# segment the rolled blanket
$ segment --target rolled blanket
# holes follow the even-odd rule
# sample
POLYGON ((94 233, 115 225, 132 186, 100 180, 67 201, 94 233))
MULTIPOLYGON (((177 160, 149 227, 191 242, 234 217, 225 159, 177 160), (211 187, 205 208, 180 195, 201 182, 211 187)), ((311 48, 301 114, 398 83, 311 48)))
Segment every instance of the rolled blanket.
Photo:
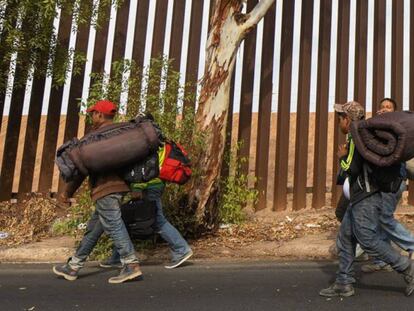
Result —
POLYGON ((65 143, 58 149, 55 162, 59 169, 62 179, 66 182, 70 182, 75 176, 81 175, 75 164, 69 157, 69 151, 76 146, 78 142, 78 138, 73 138, 65 143))
POLYGON ((364 159, 378 166, 383 167, 389 166, 406 161, 414 157, 414 112, 403 111, 405 112, 394 112, 381 114, 367 120, 353 121, 350 126, 351 134, 357 149, 364 159))
POLYGON ((118 169, 130 164, 144 159, 151 153, 155 152, 158 148, 160 144, 159 136, 156 128, 149 120, 137 123, 131 122, 119 123, 108 126, 84 136, 76 147, 70 150, 69 156, 81 173, 87 175, 90 173, 99 173, 118 169))
POLYGON ((157 151, 160 144, 161 133, 155 124, 148 120, 135 120, 131 122, 118 123, 109 125, 85 135, 82 139, 68 142, 63 145, 58 149, 56 161, 62 176, 65 181, 71 181, 78 173, 86 176, 92 173, 99 173, 111 171, 119 169, 131 164, 144 160, 148 155, 157 151))

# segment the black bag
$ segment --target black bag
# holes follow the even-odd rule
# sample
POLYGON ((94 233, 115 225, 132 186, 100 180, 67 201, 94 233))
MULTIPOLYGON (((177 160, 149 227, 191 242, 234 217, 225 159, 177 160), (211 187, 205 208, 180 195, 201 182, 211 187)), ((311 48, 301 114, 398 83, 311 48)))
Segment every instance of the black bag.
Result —
POLYGON ((146 239, 153 236, 155 232, 152 227, 154 225, 156 217, 156 201, 152 201, 143 199, 145 200, 131 200, 121 206, 122 218, 127 228, 129 234, 132 239, 146 239))
POLYGON ((159 176, 160 171, 159 166, 159 161, 158 152, 154 152, 144 160, 139 162, 128 166, 123 170, 122 177, 127 183, 144 183, 149 181, 159 176))
POLYGON ((368 169, 368 174, 370 178, 370 182, 376 186, 380 192, 388 192, 395 193, 399 190, 404 178, 402 177, 401 170, 401 163, 400 163, 385 167, 379 167, 373 164, 369 164, 368 169))

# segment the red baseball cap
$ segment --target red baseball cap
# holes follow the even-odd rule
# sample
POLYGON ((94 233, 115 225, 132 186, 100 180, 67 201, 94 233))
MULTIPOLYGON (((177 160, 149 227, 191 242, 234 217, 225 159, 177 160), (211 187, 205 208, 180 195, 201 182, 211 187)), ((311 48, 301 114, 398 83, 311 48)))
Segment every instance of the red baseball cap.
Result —
POLYGON ((108 100, 99 100, 101 101, 97 101, 93 106, 89 107, 86 111, 87 113, 95 111, 98 112, 100 112, 106 115, 115 115, 115 114, 117 110, 117 106, 112 102, 108 100))

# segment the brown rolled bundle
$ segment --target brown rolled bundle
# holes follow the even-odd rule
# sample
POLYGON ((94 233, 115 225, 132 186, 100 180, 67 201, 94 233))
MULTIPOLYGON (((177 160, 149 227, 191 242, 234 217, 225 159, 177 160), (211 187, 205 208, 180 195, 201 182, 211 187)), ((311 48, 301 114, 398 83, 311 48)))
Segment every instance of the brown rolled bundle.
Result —
POLYGON ((127 122, 107 126, 100 130, 91 133, 85 136, 80 140, 78 145, 69 151, 69 156, 81 173, 85 175, 92 173, 97 173, 114 170, 144 159, 151 153, 158 149, 160 142, 157 130, 151 122, 144 121, 139 123, 127 122))
POLYGON ((371 163, 381 167, 391 166, 400 162, 404 162, 414 157, 414 112, 403 111, 405 112, 396 112, 381 114, 367 120, 355 121, 351 123, 351 134, 357 149, 364 159, 371 163))

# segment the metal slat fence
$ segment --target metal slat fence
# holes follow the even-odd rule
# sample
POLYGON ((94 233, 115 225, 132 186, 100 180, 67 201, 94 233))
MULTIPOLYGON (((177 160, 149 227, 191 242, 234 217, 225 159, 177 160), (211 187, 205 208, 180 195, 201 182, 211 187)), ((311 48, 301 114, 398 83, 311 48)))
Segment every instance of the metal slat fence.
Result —
MULTIPOLYGON (((409 34, 413 33, 414 5, 402 0, 392 1, 392 14, 387 14, 387 2, 383 0, 276 0, 262 22, 261 28, 252 29, 244 42, 244 48, 238 52, 238 74, 234 73, 231 90, 231 113, 227 128, 227 135, 233 145, 239 140, 244 141, 238 155, 248 158, 240 172, 255 175, 259 198, 257 209, 298 210, 306 207, 319 208, 336 202, 340 191, 335 184, 337 170, 336 145, 345 139, 339 132, 332 111, 332 102, 344 102, 351 99, 358 100, 371 111, 375 112, 378 101, 387 95, 395 98, 401 107, 413 109, 414 87, 414 40, 410 40, 409 66, 404 58, 405 20, 410 15, 409 34), (392 26, 391 56, 391 78, 386 77, 386 23, 392 26), (409 100, 404 99, 404 68, 409 68, 409 100), (259 94, 255 95, 254 82, 260 81, 259 94), (293 71, 295 55, 298 60, 298 74, 293 71), (369 15, 374 19, 370 38, 369 31, 369 15), (350 37, 355 39, 355 50, 350 50, 350 37), (391 94, 386 94, 386 81, 390 81, 391 94), (299 40, 299 50, 294 54, 295 40, 299 40), (299 30, 299 39, 295 39, 296 26, 299 30), (373 47, 371 56, 368 50, 369 43, 373 47)), ((79 116, 78 98, 85 94, 84 86, 89 73, 85 64, 78 75, 69 75, 70 85, 67 111, 62 111, 64 87, 47 89, 46 77, 35 79, 32 84, 28 115, 22 113, 25 97, 24 89, 13 90, 9 108, 5 106, 5 93, 1 91, 0 106, 3 117, 1 121, 1 148, 0 201, 31 192, 51 193, 59 189, 56 167, 52 164, 56 148, 60 142, 82 133, 83 120, 79 116), (41 114, 45 107, 48 107, 46 116, 41 114), (44 96, 45 92, 50 92, 50 96, 44 96)), ((212 0, 207 7, 202 0, 157 0, 155 5, 149 0, 139 0, 136 6, 131 5, 132 1, 125 1, 116 12, 116 21, 112 29, 109 21, 101 26, 91 38, 89 26, 79 27, 76 39, 76 49, 87 54, 90 43, 94 48, 89 58, 91 72, 103 72, 108 63, 108 57, 113 61, 125 58, 128 37, 132 42, 132 58, 140 68, 149 63, 146 55, 154 57, 168 50, 168 57, 173 60, 172 67, 182 72, 185 82, 195 82, 205 68, 199 68, 203 39, 203 20, 211 18, 212 0), (136 8, 133 35, 127 35, 131 8, 136 8), (114 41, 107 43, 112 30, 114 41), (149 17, 152 13, 154 17, 153 24, 149 17), (108 47, 113 51, 107 56, 108 47)), ((62 15, 57 39, 69 48, 73 17, 62 15)), ((257 0, 247 0, 247 12, 257 4, 257 0)), ((196 102, 185 102, 183 107, 196 107, 196 102)), ((408 196, 410 202, 414 202, 414 188, 408 196)), ((15 75, 22 74, 17 67, 15 75)), ((224 175, 230 172, 225 166, 224 175)))

